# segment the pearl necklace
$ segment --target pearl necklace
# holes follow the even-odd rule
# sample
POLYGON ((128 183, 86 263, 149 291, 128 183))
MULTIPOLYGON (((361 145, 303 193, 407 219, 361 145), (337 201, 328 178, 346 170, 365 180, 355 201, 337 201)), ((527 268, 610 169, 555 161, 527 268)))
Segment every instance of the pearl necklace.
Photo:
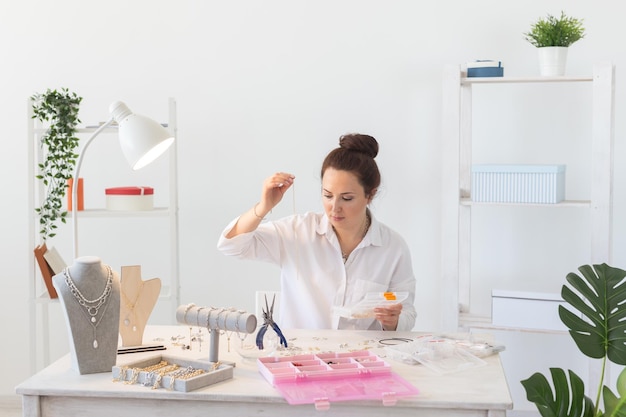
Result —
POLYGON ((65 276, 65 282, 74 298, 80 306, 84 307, 85 311, 83 313, 88 320, 93 329, 94 340, 93 341, 93 348, 98 349, 97 332, 97 327, 104 316, 108 306, 107 302, 112 291, 113 274, 110 266, 107 266, 108 271, 107 278, 107 282, 101 295, 97 298, 93 300, 89 300, 83 295, 75 284, 70 275, 68 267, 64 269, 63 272, 65 276), (99 318, 97 318, 99 311, 102 306, 105 306, 99 318))

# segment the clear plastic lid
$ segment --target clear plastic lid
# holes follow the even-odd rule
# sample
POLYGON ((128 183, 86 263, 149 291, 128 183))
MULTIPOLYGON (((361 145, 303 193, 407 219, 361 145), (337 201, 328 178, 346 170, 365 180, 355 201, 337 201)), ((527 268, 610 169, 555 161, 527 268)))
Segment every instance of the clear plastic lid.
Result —
POLYGON ((391 305, 398 304, 407 299, 408 295, 408 292, 370 292, 372 293, 367 293, 364 299, 355 305, 351 307, 336 309, 340 316, 350 318, 375 318, 374 308, 383 307, 391 305))
POLYGON ((420 363, 439 374, 444 374, 482 366, 487 363, 480 358, 505 350, 503 345, 493 345, 483 342, 473 341, 430 335, 418 338, 407 343, 384 347, 390 358, 409 364, 420 363))

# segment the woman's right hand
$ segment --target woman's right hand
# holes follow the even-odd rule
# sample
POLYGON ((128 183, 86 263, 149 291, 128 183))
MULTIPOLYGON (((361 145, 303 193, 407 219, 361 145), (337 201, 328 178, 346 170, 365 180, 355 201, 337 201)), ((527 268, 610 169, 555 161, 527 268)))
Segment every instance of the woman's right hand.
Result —
POLYGON ((258 227, 260 223, 273 208, 281 201, 284 194, 293 184, 295 177, 293 174, 278 172, 269 177, 264 181, 261 200, 241 215, 236 223, 231 230, 226 232, 224 236, 229 239, 241 234, 253 231, 258 227))
POLYGON ((282 172, 278 172, 264 180, 263 188, 260 201, 256 208, 256 214, 261 217, 263 217, 273 209, 282 199, 284 194, 294 183, 295 176, 291 174, 282 172))

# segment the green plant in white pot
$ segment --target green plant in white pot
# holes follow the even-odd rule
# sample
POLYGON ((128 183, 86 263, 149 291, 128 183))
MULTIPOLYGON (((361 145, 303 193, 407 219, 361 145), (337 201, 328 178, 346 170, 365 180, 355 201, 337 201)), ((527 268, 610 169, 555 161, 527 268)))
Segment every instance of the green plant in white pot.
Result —
POLYGON ((550 76, 557 76, 564 75, 568 49, 570 45, 585 37, 585 30, 583 24, 584 20, 566 16, 564 12, 561 12, 561 17, 556 17, 548 14, 546 18, 541 18, 531 25, 530 31, 524 33, 525 39, 534 46, 538 48, 541 75, 550 76))
POLYGON ((39 217, 40 229, 39 233, 43 241, 56 235, 57 221, 66 222, 67 212, 63 207, 62 200, 65 195, 67 187, 67 180, 72 178, 73 170, 78 156, 76 150, 80 140, 76 136, 77 126, 80 121, 78 117, 79 108, 82 98, 75 93, 69 92, 66 87, 58 91, 49 89, 44 93, 31 96, 33 113, 33 118, 38 120, 48 128, 41 138, 41 145, 44 151, 44 160, 38 165, 39 173, 37 177, 45 187, 45 196, 40 206, 35 209, 39 217))
POLYGON ((580 351, 587 357, 601 360, 601 374, 594 401, 586 395, 583 380, 570 369, 567 374, 562 368, 550 368, 554 392, 546 377, 540 373, 536 373, 521 382, 526 392, 528 400, 534 403, 543 417, 575 417, 626 416, 626 369, 623 369, 617 379, 617 396, 603 382, 608 362, 626 366, 626 271, 603 264, 598 265, 584 265, 578 268, 583 277, 571 272, 565 277, 569 285, 563 285, 561 292, 562 299, 569 304, 569 308, 559 305, 559 317, 569 330, 570 334, 580 351))

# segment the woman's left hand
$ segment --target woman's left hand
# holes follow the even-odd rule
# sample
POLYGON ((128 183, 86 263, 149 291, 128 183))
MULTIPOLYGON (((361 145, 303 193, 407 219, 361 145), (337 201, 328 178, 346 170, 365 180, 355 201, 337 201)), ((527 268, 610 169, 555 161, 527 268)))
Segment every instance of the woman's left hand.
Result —
POLYGON ((380 322, 384 330, 396 330, 398 323, 399 316, 401 312, 402 308, 402 304, 396 304, 385 307, 378 307, 374 308, 376 320, 380 322))

